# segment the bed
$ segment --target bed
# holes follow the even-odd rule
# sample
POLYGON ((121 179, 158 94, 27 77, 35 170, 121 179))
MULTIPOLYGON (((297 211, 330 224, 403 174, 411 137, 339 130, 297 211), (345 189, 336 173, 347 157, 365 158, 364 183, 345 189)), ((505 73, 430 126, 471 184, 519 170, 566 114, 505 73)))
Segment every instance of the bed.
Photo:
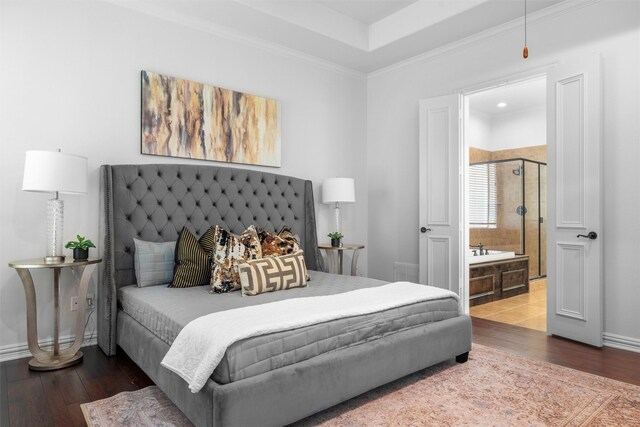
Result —
POLYGON ((317 243, 313 193, 311 181, 259 171, 211 166, 153 165, 106 165, 101 167, 101 240, 104 258, 98 289, 98 345, 108 355, 114 355, 118 348, 124 351, 197 426, 217 426, 286 425, 384 384, 453 357, 463 362, 471 348, 471 325, 469 317, 459 314, 457 301, 451 298, 423 302, 378 312, 245 339, 229 347, 222 361, 198 393, 192 393, 183 379, 160 365, 178 332, 190 321, 207 313, 286 299, 335 294, 352 290, 385 285, 383 281, 324 273, 317 243), (139 288, 135 285, 133 238, 151 241, 174 241, 184 225, 189 226, 199 236, 216 223, 238 234, 251 224, 275 231, 288 224, 299 237, 311 278, 309 287, 269 293, 255 297, 242 297, 239 292, 211 295, 206 287, 175 289, 159 286, 139 288))

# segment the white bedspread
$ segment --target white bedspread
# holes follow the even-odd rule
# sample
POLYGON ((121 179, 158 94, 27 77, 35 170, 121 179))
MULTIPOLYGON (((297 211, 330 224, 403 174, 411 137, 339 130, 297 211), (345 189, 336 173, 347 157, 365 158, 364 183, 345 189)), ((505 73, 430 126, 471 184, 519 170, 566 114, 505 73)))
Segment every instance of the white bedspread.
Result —
POLYGON ((373 313, 424 301, 453 297, 457 300, 457 295, 450 291, 438 288, 406 282, 396 282, 391 284, 333 295, 291 299, 213 313, 196 319, 187 324, 178 335, 161 363, 166 368, 174 372, 184 379, 193 393, 197 393, 204 385, 222 359, 228 347, 238 341, 251 337, 288 330, 342 318, 373 313))

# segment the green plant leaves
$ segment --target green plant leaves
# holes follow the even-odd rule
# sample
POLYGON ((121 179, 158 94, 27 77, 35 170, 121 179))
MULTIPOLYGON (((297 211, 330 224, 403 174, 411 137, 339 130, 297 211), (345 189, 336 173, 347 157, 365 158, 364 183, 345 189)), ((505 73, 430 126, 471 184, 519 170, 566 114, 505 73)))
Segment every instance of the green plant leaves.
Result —
POLYGON ((77 241, 70 241, 66 243, 65 248, 70 249, 83 249, 96 248, 96 247, 92 241, 82 236, 78 235, 77 236, 77 241))

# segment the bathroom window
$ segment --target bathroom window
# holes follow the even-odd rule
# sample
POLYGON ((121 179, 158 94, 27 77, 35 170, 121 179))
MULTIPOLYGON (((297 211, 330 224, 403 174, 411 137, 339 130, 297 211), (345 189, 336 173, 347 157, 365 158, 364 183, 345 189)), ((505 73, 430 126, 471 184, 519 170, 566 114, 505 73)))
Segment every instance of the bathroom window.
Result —
POLYGON ((469 203, 470 207, 469 220, 471 228, 495 228, 497 223, 496 167, 495 163, 490 163, 486 164, 480 164, 470 165, 469 172, 469 203))

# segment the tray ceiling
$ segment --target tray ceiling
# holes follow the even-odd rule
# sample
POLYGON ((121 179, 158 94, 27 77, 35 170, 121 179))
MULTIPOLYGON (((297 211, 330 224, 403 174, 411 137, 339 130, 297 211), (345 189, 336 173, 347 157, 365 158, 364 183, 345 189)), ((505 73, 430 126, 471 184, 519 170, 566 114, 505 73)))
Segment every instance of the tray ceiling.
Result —
MULTIPOLYGON (((343 0, 112 0, 113 3, 202 28, 211 28, 295 51, 363 73, 368 73, 460 40, 502 24, 522 18, 524 14, 524 0, 343 0)), ((532 13, 559 3, 564 0, 528 0, 528 11, 532 13)))

